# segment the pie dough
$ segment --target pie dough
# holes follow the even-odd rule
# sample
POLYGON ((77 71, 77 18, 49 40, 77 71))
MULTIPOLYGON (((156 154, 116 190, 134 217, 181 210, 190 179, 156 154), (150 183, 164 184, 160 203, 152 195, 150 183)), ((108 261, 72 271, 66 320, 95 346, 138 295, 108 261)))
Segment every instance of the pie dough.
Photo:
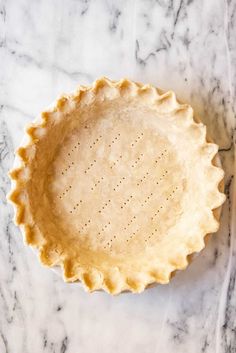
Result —
POLYGON ((224 175, 223 170, 213 163, 219 147, 206 141, 206 127, 200 122, 193 121, 193 109, 189 105, 178 103, 173 92, 164 93, 152 86, 126 80, 114 81, 102 78, 89 87, 80 86, 74 94, 61 97, 53 108, 43 113, 27 130, 28 142, 16 151, 21 164, 9 173, 14 183, 9 199, 15 204, 15 221, 22 229, 26 243, 38 249, 41 261, 45 266, 62 266, 65 281, 72 282, 80 280, 89 291, 102 289, 114 295, 124 291, 141 292, 152 283, 168 283, 174 271, 187 268, 188 256, 203 249, 205 236, 218 230, 219 224, 214 210, 222 205, 226 196, 218 190, 224 175))

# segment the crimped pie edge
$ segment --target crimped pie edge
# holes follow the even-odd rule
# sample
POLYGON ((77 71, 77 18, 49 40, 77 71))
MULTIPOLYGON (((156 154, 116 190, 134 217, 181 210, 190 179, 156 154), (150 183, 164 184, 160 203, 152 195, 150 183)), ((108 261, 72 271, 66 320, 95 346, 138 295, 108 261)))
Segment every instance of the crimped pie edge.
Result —
POLYGON ((117 294, 124 291, 141 292, 148 286, 155 283, 168 283, 171 277, 175 271, 184 269, 189 265, 191 255, 202 250, 205 246, 206 234, 201 234, 201 241, 191 245, 191 248, 185 248, 185 253, 180 255, 176 261, 171 261, 168 268, 163 268, 162 271, 152 268, 144 273, 138 279, 136 275, 120 273, 119 267, 115 266, 105 273, 102 273, 95 268, 76 268, 69 258, 65 259, 61 258, 59 254, 50 254, 47 250, 47 239, 42 235, 35 237, 32 227, 27 220, 27 208, 24 199, 24 190, 26 182, 30 176, 25 175, 27 166, 33 158, 35 146, 40 138, 40 129, 47 129, 49 120, 56 113, 63 116, 71 101, 73 111, 73 102, 77 102, 88 93, 96 94, 100 89, 109 88, 117 90, 120 95, 125 94, 126 96, 142 96, 144 93, 147 98, 154 95, 162 110, 161 114, 165 114, 165 110, 171 109, 178 117, 182 116, 184 121, 188 120, 189 126, 196 125, 201 129, 204 136, 204 145, 206 148, 206 154, 209 160, 209 147, 211 150, 210 154, 211 158, 209 161, 211 169, 211 175, 216 185, 214 199, 212 203, 211 211, 214 216, 214 224, 212 224, 212 232, 216 232, 219 227, 219 218, 216 214, 217 209, 222 205, 225 200, 225 196, 219 189, 220 185, 224 177, 224 173, 222 169, 215 166, 214 160, 217 158, 218 146, 215 144, 207 142, 206 131, 206 127, 200 122, 195 122, 193 116, 193 110, 189 105, 178 103, 174 92, 170 91, 164 93, 160 90, 151 85, 146 85, 125 79, 118 81, 112 81, 106 78, 100 78, 94 82, 91 86, 80 86, 74 94, 61 96, 52 108, 42 113, 40 117, 27 127, 26 134, 28 138, 28 142, 17 149, 16 154, 19 160, 19 165, 8 173, 12 181, 12 189, 8 196, 8 200, 14 205, 15 211, 15 224, 19 226, 23 234, 25 243, 38 249, 41 263, 50 267, 60 265, 63 271, 64 280, 68 282, 73 282, 78 280, 82 282, 86 290, 91 291, 102 289, 111 294, 117 294), (117 282, 115 278, 119 279, 117 282))

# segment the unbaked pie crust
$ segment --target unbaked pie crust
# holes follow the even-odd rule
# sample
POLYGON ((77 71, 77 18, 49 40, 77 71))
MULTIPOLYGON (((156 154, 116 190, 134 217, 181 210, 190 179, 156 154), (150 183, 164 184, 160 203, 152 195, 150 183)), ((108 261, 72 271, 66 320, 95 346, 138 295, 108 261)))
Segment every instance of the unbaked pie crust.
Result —
POLYGON ((81 86, 74 94, 61 97, 53 108, 43 113, 27 130, 28 142, 16 151, 21 164, 9 173, 14 183, 9 199, 15 204, 15 221, 22 229, 26 243, 38 249, 41 261, 45 266, 62 266, 65 281, 72 282, 80 280, 89 291, 102 289, 113 294, 125 291, 140 292, 153 283, 168 283, 174 271, 187 268, 189 255, 204 249, 204 236, 218 230, 219 224, 213 211, 221 206, 226 196, 218 190, 224 175, 223 170, 212 163, 218 151, 218 145, 206 141, 206 128, 202 123, 194 121, 192 108, 188 105, 178 103, 173 92, 164 93, 152 86, 132 82, 128 80, 114 81, 102 78, 89 87, 81 86))

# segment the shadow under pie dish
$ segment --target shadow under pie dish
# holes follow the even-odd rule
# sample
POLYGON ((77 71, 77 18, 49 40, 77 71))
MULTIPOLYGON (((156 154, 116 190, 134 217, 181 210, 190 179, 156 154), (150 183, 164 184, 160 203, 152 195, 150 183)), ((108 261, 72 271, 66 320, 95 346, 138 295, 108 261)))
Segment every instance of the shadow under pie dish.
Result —
POLYGON ((48 266, 61 266, 64 278, 67 282, 81 281, 86 289, 90 291, 102 289, 115 295, 123 291, 141 292, 149 285, 155 283, 168 283, 173 272, 187 267, 190 255, 203 249, 205 236, 218 230, 219 222, 214 211, 224 203, 225 195, 218 189, 225 172, 213 162, 217 156, 218 146, 207 141, 205 125, 195 121, 192 108, 186 104, 179 104, 173 91, 164 93, 152 86, 125 80, 113 81, 102 77, 90 86, 80 86, 74 94, 61 97, 51 109, 43 113, 26 131, 28 140, 16 152, 20 164, 11 171, 12 189, 8 199, 15 205, 15 223, 20 226, 26 243, 38 249, 41 263, 48 266))

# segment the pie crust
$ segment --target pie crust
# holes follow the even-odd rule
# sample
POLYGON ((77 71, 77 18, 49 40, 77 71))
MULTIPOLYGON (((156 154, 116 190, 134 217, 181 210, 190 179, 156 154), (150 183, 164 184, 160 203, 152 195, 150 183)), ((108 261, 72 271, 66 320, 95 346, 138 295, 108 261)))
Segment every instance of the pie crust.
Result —
POLYGON ((61 266, 65 282, 81 281, 88 291, 102 289, 115 295, 123 291, 141 292, 149 285, 155 283, 168 283, 174 271, 187 268, 190 255, 201 250, 205 247, 205 236, 218 230, 219 222, 214 211, 224 203, 225 195, 218 189, 225 172, 214 163, 219 146, 206 139, 206 126, 194 120, 192 108, 186 104, 180 104, 172 91, 164 93, 155 87, 127 80, 113 81, 103 78, 94 82, 91 87, 80 86, 75 93, 61 97, 52 108, 45 112, 26 129, 27 142, 16 151, 20 164, 9 173, 14 185, 8 199, 15 205, 15 223, 20 226, 26 243, 38 249, 41 262, 48 266, 61 266))

